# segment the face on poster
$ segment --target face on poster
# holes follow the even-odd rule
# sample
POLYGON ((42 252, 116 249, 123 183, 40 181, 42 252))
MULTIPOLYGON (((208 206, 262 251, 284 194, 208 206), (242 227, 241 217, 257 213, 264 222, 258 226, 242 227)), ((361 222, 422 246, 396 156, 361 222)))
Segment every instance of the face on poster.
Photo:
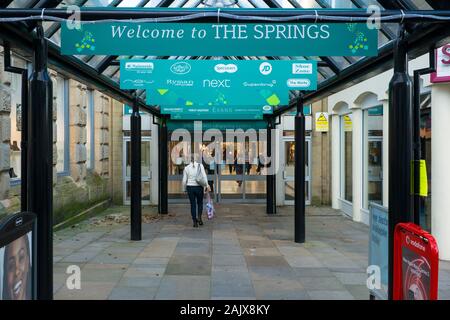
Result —
POLYGON ((32 245, 31 241, 32 237, 31 231, 26 234, 4 246, 0 248, 0 288, 1 300, 32 300, 32 255, 31 251, 32 245))

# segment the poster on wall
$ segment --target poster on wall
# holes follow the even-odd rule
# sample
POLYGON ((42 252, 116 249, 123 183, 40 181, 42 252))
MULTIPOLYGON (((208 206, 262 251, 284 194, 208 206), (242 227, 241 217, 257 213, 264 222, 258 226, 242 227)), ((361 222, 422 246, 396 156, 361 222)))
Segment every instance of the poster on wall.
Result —
POLYGON ((35 271, 35 256, 33 252, 33 234, 35 215, 30 213, 20 213, 6 218, 0 222, 0 300, 33 300, 35 297, 34 291, 35 271))
POLYGON ((328 113, 326 112, 317 112, 315 116, 315 127, 317 132, 328 132, 329 128, 328 113))
POLYGON ((352 131, 352 116, 351 114, 347 114, 343 116, 344 131, 347 132, 352 131))
POLYGON ((395 227, 394 238, 394 300, 437 300, 438 296, 438 285, 439 257, 437 244, 433 236, 414 223, 400 223, 395 227))
POLYGON ((436 71, 430 75, 430 81, 433 83, 446 82, 450 82, 450 43, 436 49, 435 53, 436 63, 436 71))

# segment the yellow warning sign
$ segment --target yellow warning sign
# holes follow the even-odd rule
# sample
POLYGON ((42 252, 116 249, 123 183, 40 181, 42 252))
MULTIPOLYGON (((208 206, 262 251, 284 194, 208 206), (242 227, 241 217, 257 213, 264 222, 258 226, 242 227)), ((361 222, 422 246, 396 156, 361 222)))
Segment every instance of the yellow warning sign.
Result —
POLYGON ((426 161, 424 160, 420 160, 420 184, 419 195, 423 197, 427 197, 428 195, 428 181, 427 176, 426 161))
POLYGON ((328 115, 328 113, 324 112, 319 112, 317 113, 316 114, 315 121, 315 125, 316 131, 321 132, 328 132, 329 128, 328 115))
POLYGON ((343 118, 344 127, 344 131, 352 131, 352 121, 351 114, 346 114, 348 115, 344 115, 343 118))

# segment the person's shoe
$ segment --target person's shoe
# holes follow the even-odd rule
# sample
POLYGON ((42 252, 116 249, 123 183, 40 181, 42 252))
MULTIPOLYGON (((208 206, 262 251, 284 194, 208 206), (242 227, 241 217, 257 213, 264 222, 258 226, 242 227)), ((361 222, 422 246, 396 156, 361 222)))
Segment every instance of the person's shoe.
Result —
POLYGON ((200 216, 198 219, 198 223, 201 227, 203 224, 203 222, 200 216))
POLYGON ((193 222, 193 227, 196 228, 198 227, 198 222, 196 221, 193 222))

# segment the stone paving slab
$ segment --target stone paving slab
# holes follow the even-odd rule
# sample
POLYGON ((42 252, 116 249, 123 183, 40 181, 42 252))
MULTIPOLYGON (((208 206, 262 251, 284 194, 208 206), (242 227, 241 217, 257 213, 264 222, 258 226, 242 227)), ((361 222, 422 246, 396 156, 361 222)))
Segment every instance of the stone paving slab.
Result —
POLYGON ((151 287, 157 289, 160 285, 162 278, 162 274, 160 276, 156 275, 134 276, 123 276, 118 283, 116 287, 126 287, 128 288, 133 287, 138 288, 142 287, 147 288, 151 287))
POLYGON ((158 287, 140 287, 132 286, 128 287, 124 286, 118 286, 113 289, 108 297, 109 300, 153 300, 158 290, 158 287))
POLYGON ((246 264, 244 256, 236 254, 237 255, 227 254, 216 254, 212 256, 212 265, 215 266, 241 266, 246 264))
POLYGON ((253 282, 255 293, 257 299, 280 300, 306 300, 310 299, 309 295, 300 282, 293 280, 255 280, 253 282))
POLYGON ((205 300, 210 298, 210 277, 206 276, 184 276, 166 275, 162 280, 156 295, 154 299, 161 299, 165 300, 170 299, 170 300, 181 299, 205 300))
MULTIPOLYGON (((368 299, 369 295, 366 286, 366 273, 368 250, 368 227, 352 221, 337 211, 330 208, 307 207, 306 227, 307 235, 305 244, 298 244, 293 241, 293 207, 279 207, 277 215, 267 216, 263 205, 222 205, 216 207, 217 213, 212 221, 204 220, 205 224, 199 228, 192 228, 188 205, 169 205, 169 215, 158 216, 154 207, 144 207, 145 214, 153 215, 153 219, 142 225, 142 241, 130 241, 130 228, 128 223, 94 224, 96 218, 85 221, 74 227, 59 231, 54 236, 54 287, 55 299, 215 299, 251 300, 258 299, 316 299, 339 300, 368 299), (66 285, 68 266, 78 265, 81 270, 81 290, 69 290, 66 285)), ((441 262, 439 298, 450 299, 450 262, 441 262)), ((129 207, 111 207, 102 214, 129 215, 129 207)))
POLYGON ((80 290, 71 290, 64 286, 59 290, 55 293, 54 299, 59 300, 106 300, 115 286, 115 282, 97 282, 83 281, 80 290))
POLYGON ((170 260, 167 266, 165 273, 168 275, 191 275, 206 276, 211 274, 211 257, 208 255, 174 255, 170 260))

